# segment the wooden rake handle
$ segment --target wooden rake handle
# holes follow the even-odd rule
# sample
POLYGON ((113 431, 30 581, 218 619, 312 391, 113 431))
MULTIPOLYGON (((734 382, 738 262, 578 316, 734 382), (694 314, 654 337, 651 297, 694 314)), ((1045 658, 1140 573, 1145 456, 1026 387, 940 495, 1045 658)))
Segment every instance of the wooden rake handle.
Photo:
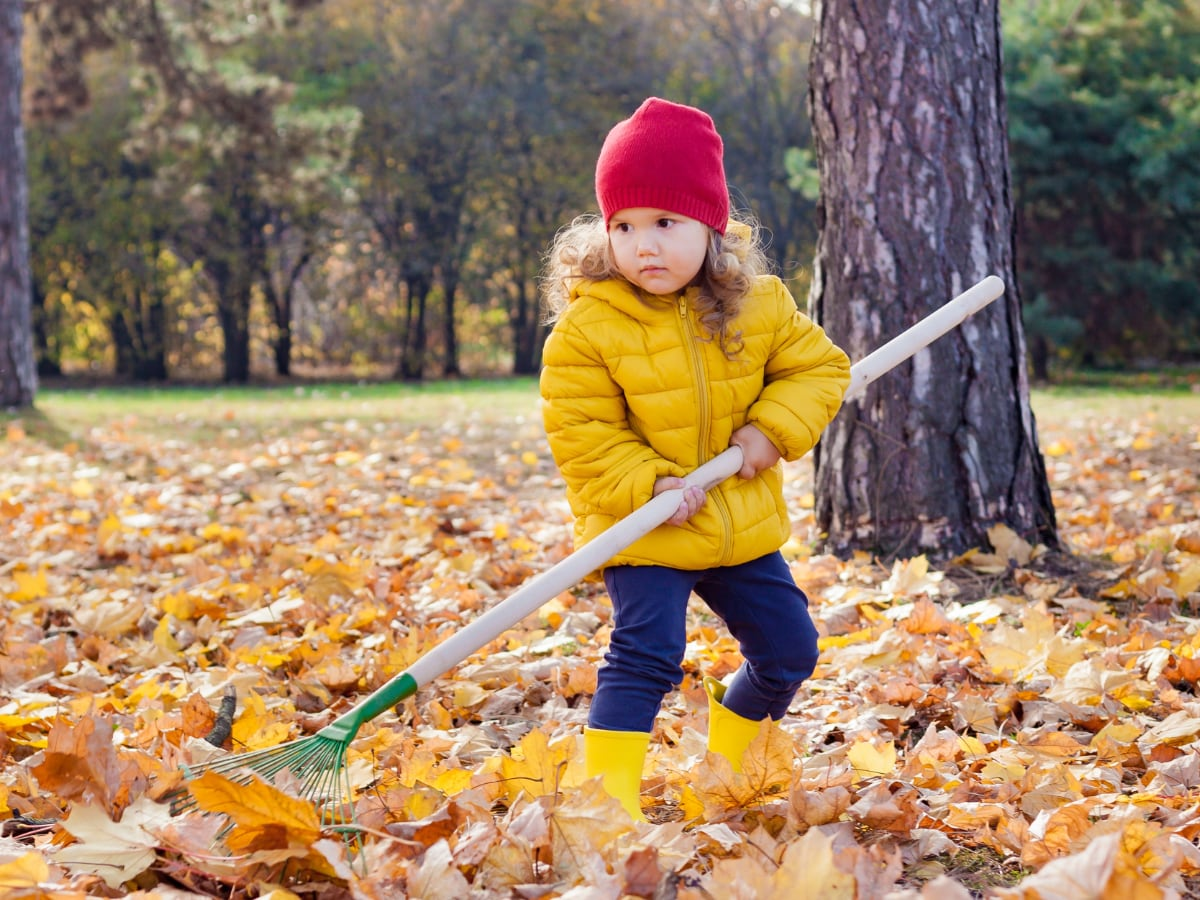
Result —
MULTIPOLYGON (((524 584, 517 591, 430 650, 318 734, 346 742, 366 723, 470 656, 562 592, 570 589, 628 546, 669 519, 680 504, 685 487, 697 486, 706 491, 739 471, 743 463, 741 448, 731 447, 684 477, 685 486, 661 493, 549 569, 524 584)), ((847 402, 858 398, 869 384, 1002 295, 1005 285, 997 276, 988 276, 850 368, 851 379, 843 400, 847 402)))

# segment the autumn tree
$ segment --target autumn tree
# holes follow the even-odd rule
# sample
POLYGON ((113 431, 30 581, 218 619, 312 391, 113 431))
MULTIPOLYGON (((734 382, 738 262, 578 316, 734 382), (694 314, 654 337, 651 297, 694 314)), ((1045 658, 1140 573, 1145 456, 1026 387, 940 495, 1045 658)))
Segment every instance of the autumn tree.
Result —
POLYGON ((160 190, 182 201, 186 212, 171 237, 180 254, 202 264, 211 286, 223 340, 224 380, 240 383, 250 376, 250 309, 257 292, 273 293, 265 281, 273 270, 268 245, 284 219, 295 229, 306 216, 289 214, 295 209, 307 210, 343 166, 357 123, 357 112, 345 109, 311 109, 294 102, 292 85, 255 67, 254 53, 266 35, 288 27, 296 11, 313 4, 315 0, 206 3, 202 14, 169 3, 123 0, 70 3, 50 0, 34 8, 41 38, 53 61, 47 68, 46 102, 75 109, 88 101, 83 62, 88 51, 121 43, 132 47, 142 88, 143 113, 132 128, 124 151, 134 162, 153 166, 160 190))
POLYGON ((952 0, 827 0, 820 5, 811 65, 811 103, 821 190, 818 210, 820 231, 810 303, 814 313, 854 360, 862 357, 983 277, 996 273, 1008 286, 1004 297, 879 381, 838 417, 825 434, 816 459, 817 519, 835 553, 862 547, 889 557, 951 553, 986 544, 988 527, 1003 522, 1032 542, 1056 543, 1056 523, 1030 405, 1019 297, 1014 270, 1014 244, 998 5, 952 0))
POLYGON ((377 8, 362 10, 350 21, 360 38, 348 46, 358 48, 340 96, 363 112, 362 131, 354 149, 353 167, 361 211, 373 225, 399 287, 396 293, 404 307, 398 317, 396 378, 417 382, 427 376, 434 290, 442 298, 443 375, 458 375, 457 341, 454 324, 459 281, 472 229, 464 211, 483 141, 491 94, 486 73, 494 53, 490 18, 493 5, 482 8, 463 2, 450 3, 409 0, 391 6, 380 22, 377 8))
POLYGON ((114 57, 98 64, 88 107, 61 117, 35 108, 29 131, 30 233, 37 251, 33 260, 35 291, 34 322, 40 372, 61 373, 63 363, 112 356, 116 375, 138 381, 162 381, 168 378, 168 355, 172 337, 169 327, 175 295, 180 292, 183 265, 173 251, 173 229, 181 217, 179 206, 156 189, 154 167, 128 159, 121 150, 138 111, 126 77, 128 61, 114 57))
POLYGON ((545 252, 555 232, 575 216, 595 209, 593 178, 596 157, 606 132, 616 121, 628 117, 645 96, 665 90, 671 65, 670 32, 656 6, 598 1, 571 4, 524 0, 519 14, 509 18, 506 31, 497 37, 502 64, 494 73, 489 166, 485 173, 487 190, 494 200, 490 241, 498 251, 492 262, 492 278, 504 291, 515 373, 534 374, 540 369, 542 346, 546 333, 536 285, 545 252))
POLYGON ((794 275, 800 261, 810 259, 815 236, 813 203, 791 186, 787 159, 797 151, 807 151, 811 144, 811 126, 807 108, 807 62, 812 39, 813 17, 797 4, 775 0, 724 0, 698 5, 688 0, 673 0, 674 35, 686 51, 670 57, 674 65, 668 83, 683 90, 682 97, 711 113, 724 139, 726 168, 735 207, 748 208, 770 238, 769 252, 786 276, 794 275))
POLYGON ((23 77, 22 66, 23 3, 19 0, 0 0, 0 408, 33 406, 36 382, 31 319, 31 277, 30 272, 24 137, 21 114, 23 77))

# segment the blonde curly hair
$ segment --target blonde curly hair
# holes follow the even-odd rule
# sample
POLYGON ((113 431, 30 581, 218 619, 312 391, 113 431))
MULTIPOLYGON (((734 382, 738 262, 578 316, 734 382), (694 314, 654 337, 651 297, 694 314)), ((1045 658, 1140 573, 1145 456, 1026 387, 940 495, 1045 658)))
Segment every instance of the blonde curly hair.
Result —
MULTIPOLYGON (((742 350, 741 332, 729 333, 730 324, 740 311, 742 302, 759 276, 770 272, 770 264, 762 249, 756 223, 747 218, 732 218, 724 236, 710 228, 707 253, 695 284, 699 289, 696 309, 699 321, 711 339, 717 340, 723 352, 732 359, 742 350)), ((623 279, 613 260, 606 225, 599 215, 585 215, 577 218, 557 234, 546 255, 540 287, 548 323, 553 323, 569 305, 574 287, 583 280, 623 279)))

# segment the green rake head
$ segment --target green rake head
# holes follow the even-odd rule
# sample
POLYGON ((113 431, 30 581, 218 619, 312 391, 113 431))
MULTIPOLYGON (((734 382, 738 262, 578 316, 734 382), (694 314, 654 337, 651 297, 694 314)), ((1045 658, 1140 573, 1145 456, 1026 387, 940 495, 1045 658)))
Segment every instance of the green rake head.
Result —
POLYGON ((324 828, 348 828, 348 832, 357 833, 353 820, 353 789, 346 766, 347 751, 362 726, 416 691, 418 682, 407 672, 398 675, 316 734, 273 747, 216 759, 194 766, 183 766, 185 782, 167 796, 173 815, 197 809, 197 802, 185 783, 209 772, 214 772, 240 784, 248 784, 257 776, 269 782, 286 770, 300 783, 299 796, 316 804, 324 828))
POLYGON ((185 782, 168 795, 172 815, 194 811, 198 804, 185 783, 209 772, 219 774, 238 784, 249 784, 256 776, 270 783, 281 773, 288 772, 299 782, 298 796, 313 803, 320 816, 322 827, 329 828, 353 823, 353 791, 346 765, 346 752, 350 741, 330 737, 321 732, 314 735, 286 743, 276 747, 220 758, 195 766, 183 766, 185 782))

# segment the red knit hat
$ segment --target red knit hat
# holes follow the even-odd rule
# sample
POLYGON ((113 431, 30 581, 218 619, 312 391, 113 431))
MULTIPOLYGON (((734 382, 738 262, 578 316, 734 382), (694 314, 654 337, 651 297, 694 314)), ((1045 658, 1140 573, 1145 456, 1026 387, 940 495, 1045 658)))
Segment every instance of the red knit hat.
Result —
POLYGON ((606 224, 618 210, 637 207, 659 208, 698 220, 724 234, 728 220, 729 200, 723 165, 723 143, 710 116, 699 109, 652 97, 644 102, 630 118, 618 123, 609 133, 600 152, 595 177, 596 194, 606 224))

